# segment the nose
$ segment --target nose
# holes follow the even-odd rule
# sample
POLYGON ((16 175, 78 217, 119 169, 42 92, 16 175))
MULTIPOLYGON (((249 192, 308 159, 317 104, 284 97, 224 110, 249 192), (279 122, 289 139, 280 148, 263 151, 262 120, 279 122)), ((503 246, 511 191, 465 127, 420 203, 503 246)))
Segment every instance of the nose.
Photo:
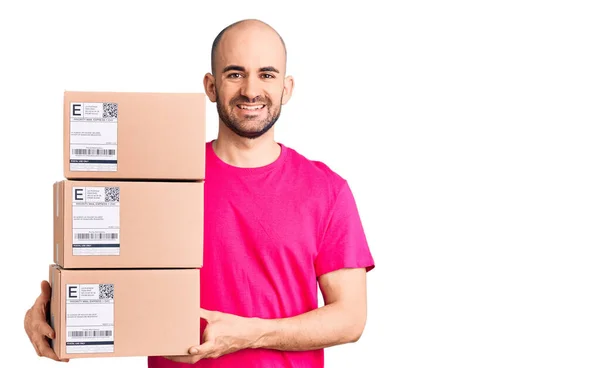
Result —
POLYGON ((261 95, 260 94, 259 81, 254 77, 250 76, 244 80, 240 93, 246 97, 251 101, 255 101, 253 100, 261 95))

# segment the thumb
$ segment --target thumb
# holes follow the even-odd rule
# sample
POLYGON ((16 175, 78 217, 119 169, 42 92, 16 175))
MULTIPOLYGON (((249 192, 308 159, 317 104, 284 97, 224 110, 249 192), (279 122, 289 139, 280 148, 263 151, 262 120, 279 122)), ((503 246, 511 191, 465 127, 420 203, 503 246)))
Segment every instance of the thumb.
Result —
POLYGON ((51 287, 47 280, 46 282, 45 280, 41 282, 41 289, 40 302, 45 303, 49 301, 51 296, 51 287))
POLYGON ((212 341, 207 341, 198 346, 194 346, 189 349, 189 354, 198 355, 207 355, 211 353, 216 349, 216 344, 212 341))

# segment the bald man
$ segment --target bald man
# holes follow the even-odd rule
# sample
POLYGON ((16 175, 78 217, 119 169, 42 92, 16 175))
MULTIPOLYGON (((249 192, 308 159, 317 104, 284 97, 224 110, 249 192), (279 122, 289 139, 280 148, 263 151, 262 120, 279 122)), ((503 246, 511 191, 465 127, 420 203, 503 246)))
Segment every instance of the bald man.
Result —
MULTIPOLYGON (((206 143, 206 168, 205 211, 204 266, 201 270, 201 321, 202 345, 191 347, 187 356, 148 357, 148 368, 177 368, 191 364, 195 367, 324 367, 324 348, 358 341, 366 324, 366 273, 375 267, 348 182, 323 163, 310 160, 274 139, 274 126, 280 115, 282 106, 292 97, 294 79, 286 74, 286 46, 279 34, 267 24, 257 20, 244 20, 228 26, 215 38, 211 55, 211 72, 204 76, 204 88, 211 102, 216 103, 219 117, 218 138, 206 143), (318 307, 317 285, 321 290, 325 306, 318 307)), ((49 298, 49 285, 43 281, 41 294, 26 315, 25 328, 38 354, 56 359, 45 338, 53 338, 53 331, 46 323, 44 306, 49 298)))

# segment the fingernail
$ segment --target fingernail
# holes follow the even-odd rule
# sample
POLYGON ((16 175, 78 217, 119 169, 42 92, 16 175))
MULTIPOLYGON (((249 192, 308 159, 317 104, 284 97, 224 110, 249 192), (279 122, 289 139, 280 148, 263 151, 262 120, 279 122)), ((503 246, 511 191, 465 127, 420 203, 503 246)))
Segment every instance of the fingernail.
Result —
POLYGON ((193 348, 189 351, 193 354, 199 353, 198 352, 198 350, 196 348, 193 348))

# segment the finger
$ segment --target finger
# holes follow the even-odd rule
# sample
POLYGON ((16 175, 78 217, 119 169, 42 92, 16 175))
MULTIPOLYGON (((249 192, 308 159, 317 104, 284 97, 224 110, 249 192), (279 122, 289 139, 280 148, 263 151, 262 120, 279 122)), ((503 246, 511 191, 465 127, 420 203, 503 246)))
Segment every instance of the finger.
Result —
POLYGON ((34 349, 37 355, 41 357, 42 356, 40 350, 38 348, 36 343, 32 340, 31 342, 34 349))
POLYGON ((47 345, 42 345, 40 351, 42 354, 42 356, 52 359, 56 361, 59 361, 58 357, 52 349, 52 348, 47 345))
POLYGON ((35 331, 51 339, 55 339, 55 333, 50 325, 49 325, 45 322, 38 322, 36 326, 35 331))
POLYGON ((195 356, 185 355, 183 356, 164 356, 165 359, 179 363, 195 364, 199 359, 195 356))
POLYGON ((208 332, 208 328, 206 328, 202 334, 202 335, 200 343, 203 344, 211 340, 210 339, 208 332))
POLYGON ((214 321, 216 318, 217 312, 201 308, 200 307, 199 312, 200 318, 204 319, 208 322, 214 321))
POLYGON ((205 328, 202 334, 200 344, 204 344, 209 341, 212 340, 213 340, 213 336, 214 334, 212 330, 212 325, 209 323, 205 328))
POLYGON ((36 340, 35 345, 38 352, 38 355, 46 357, 57 361, 59 360, 57 356, 53 350, 49 345, 46 339, 42 337, 37 339, 36 340))

